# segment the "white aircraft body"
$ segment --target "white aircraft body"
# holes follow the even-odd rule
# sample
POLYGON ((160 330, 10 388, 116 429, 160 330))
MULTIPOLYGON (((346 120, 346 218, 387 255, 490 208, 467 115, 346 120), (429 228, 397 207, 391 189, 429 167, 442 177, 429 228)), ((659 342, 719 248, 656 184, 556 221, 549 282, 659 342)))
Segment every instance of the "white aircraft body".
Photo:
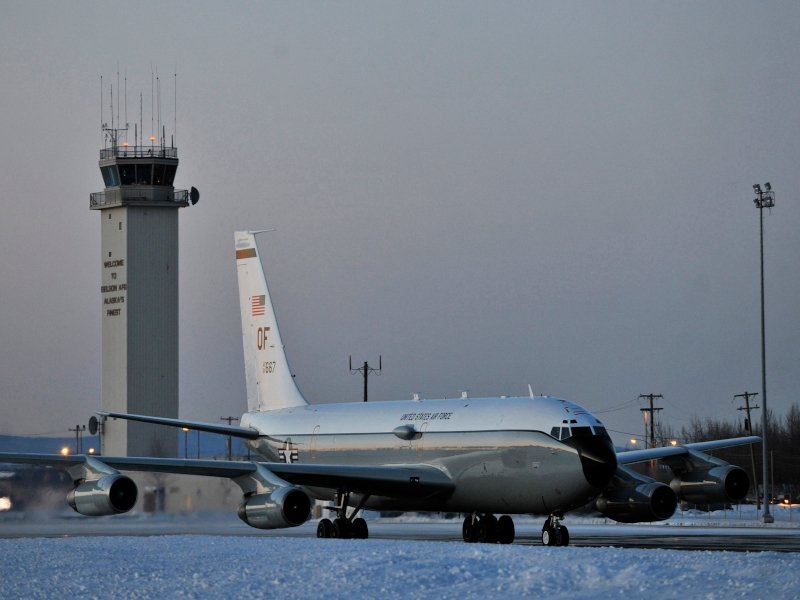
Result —
POLYGON ((94 516, 130 511, 137 499, 135 482, 118 471, 146 471, 228 477, 245 493, 237 514, 251 526, 268 529, 297 526, 309 519, 311 499, 333 501, 333 520, 321 519, 317 531, 318 537, 368 537, 368 524, 358 515, 362 508, 413 511, 443 511, 467 513, 462 532, 465 541, 512 543, 514 536, 513 514, 547 515, 541 538, 545 545, 567 545, 570 534, 560 521, 564 513, 594 501, 599 512, 621 522, 661 521, 673 515, 679 499, 699 504, 740 501, 748 492, 749 478, 742 469, 706 455, 701 451, 761 441, 758 436, 617 453, 602 423, 586 409, 562 399, 533 395, 510 398, 470 398, 310 405, 299 390, 288 366, 253 231, 235 233, 248 406, 239 427, 140 415, 100 412, 101 418, 122 418, 240 437, 263 461, 218 461, 153 458, 43 455, 0 453, 0 462, 60 465, 67 469, 76 484, 67 501, 77 512, 94 516), (669 486, 629 470, 624 465, 658 459, 670 466, 676 475, 669 486))

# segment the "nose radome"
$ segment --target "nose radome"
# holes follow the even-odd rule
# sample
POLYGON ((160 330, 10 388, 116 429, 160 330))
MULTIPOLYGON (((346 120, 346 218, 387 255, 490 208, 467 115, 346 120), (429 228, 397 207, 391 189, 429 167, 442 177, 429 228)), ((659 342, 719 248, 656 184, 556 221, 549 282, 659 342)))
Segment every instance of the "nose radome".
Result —
POLYGON ((611 441, 605 437, 598 436, 572 437, 563 442, 576 449, 579 454, 585 478, 590 485, 597 488, 603 488, 610 482, 617 468, 616 452, 611 441))

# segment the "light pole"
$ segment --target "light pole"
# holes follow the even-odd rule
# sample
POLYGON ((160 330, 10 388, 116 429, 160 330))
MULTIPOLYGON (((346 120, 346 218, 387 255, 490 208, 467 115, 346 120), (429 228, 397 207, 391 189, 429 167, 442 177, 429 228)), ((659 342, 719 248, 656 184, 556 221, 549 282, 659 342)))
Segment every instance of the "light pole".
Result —
POLYGON ((189 429, 187 428, 182 428, 183 433, 184 431, 185 450, 184 455, 184 459, 188 459, 188 435, 189 429))
POLYGON ((752 187, 757 196, 753 202, 759 210, 760 220, 760 260, 761 282, 761 327, 762 349, 762 428, 763 482, 765 501, 762 522, 767 523, 775 522, 770 512, 771 492, 771 481, 769 469, 768 436, 768 421, 766 379, 765 342, 764 276, 764 251, 763 208, 771 209, 774 205, 775 194, 771 189, 771 184, 766 182, 763 191, 758 183, 752 187))

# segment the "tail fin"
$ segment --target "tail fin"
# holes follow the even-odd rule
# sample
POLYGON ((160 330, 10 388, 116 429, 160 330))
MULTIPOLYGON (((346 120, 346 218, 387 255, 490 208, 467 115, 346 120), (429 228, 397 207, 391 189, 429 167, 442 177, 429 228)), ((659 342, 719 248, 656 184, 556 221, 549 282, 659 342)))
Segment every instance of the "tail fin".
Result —
POLYGON ((240 304, 247 388, 248 411, 264 411, 308 405, 295 383, 284 350, 255 239, 254 231, 238 231, 235 235, 240 304))

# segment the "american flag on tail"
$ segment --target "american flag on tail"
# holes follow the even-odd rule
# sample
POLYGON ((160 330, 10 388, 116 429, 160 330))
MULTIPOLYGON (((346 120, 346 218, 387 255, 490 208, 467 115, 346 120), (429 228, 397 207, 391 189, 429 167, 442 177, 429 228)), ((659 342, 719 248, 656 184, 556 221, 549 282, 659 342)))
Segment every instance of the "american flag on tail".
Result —
POLYGON ((254 296, 251 298, 252 302, 252 316, 263 316, 265 313, 265 295, 258 296, 254 296))

